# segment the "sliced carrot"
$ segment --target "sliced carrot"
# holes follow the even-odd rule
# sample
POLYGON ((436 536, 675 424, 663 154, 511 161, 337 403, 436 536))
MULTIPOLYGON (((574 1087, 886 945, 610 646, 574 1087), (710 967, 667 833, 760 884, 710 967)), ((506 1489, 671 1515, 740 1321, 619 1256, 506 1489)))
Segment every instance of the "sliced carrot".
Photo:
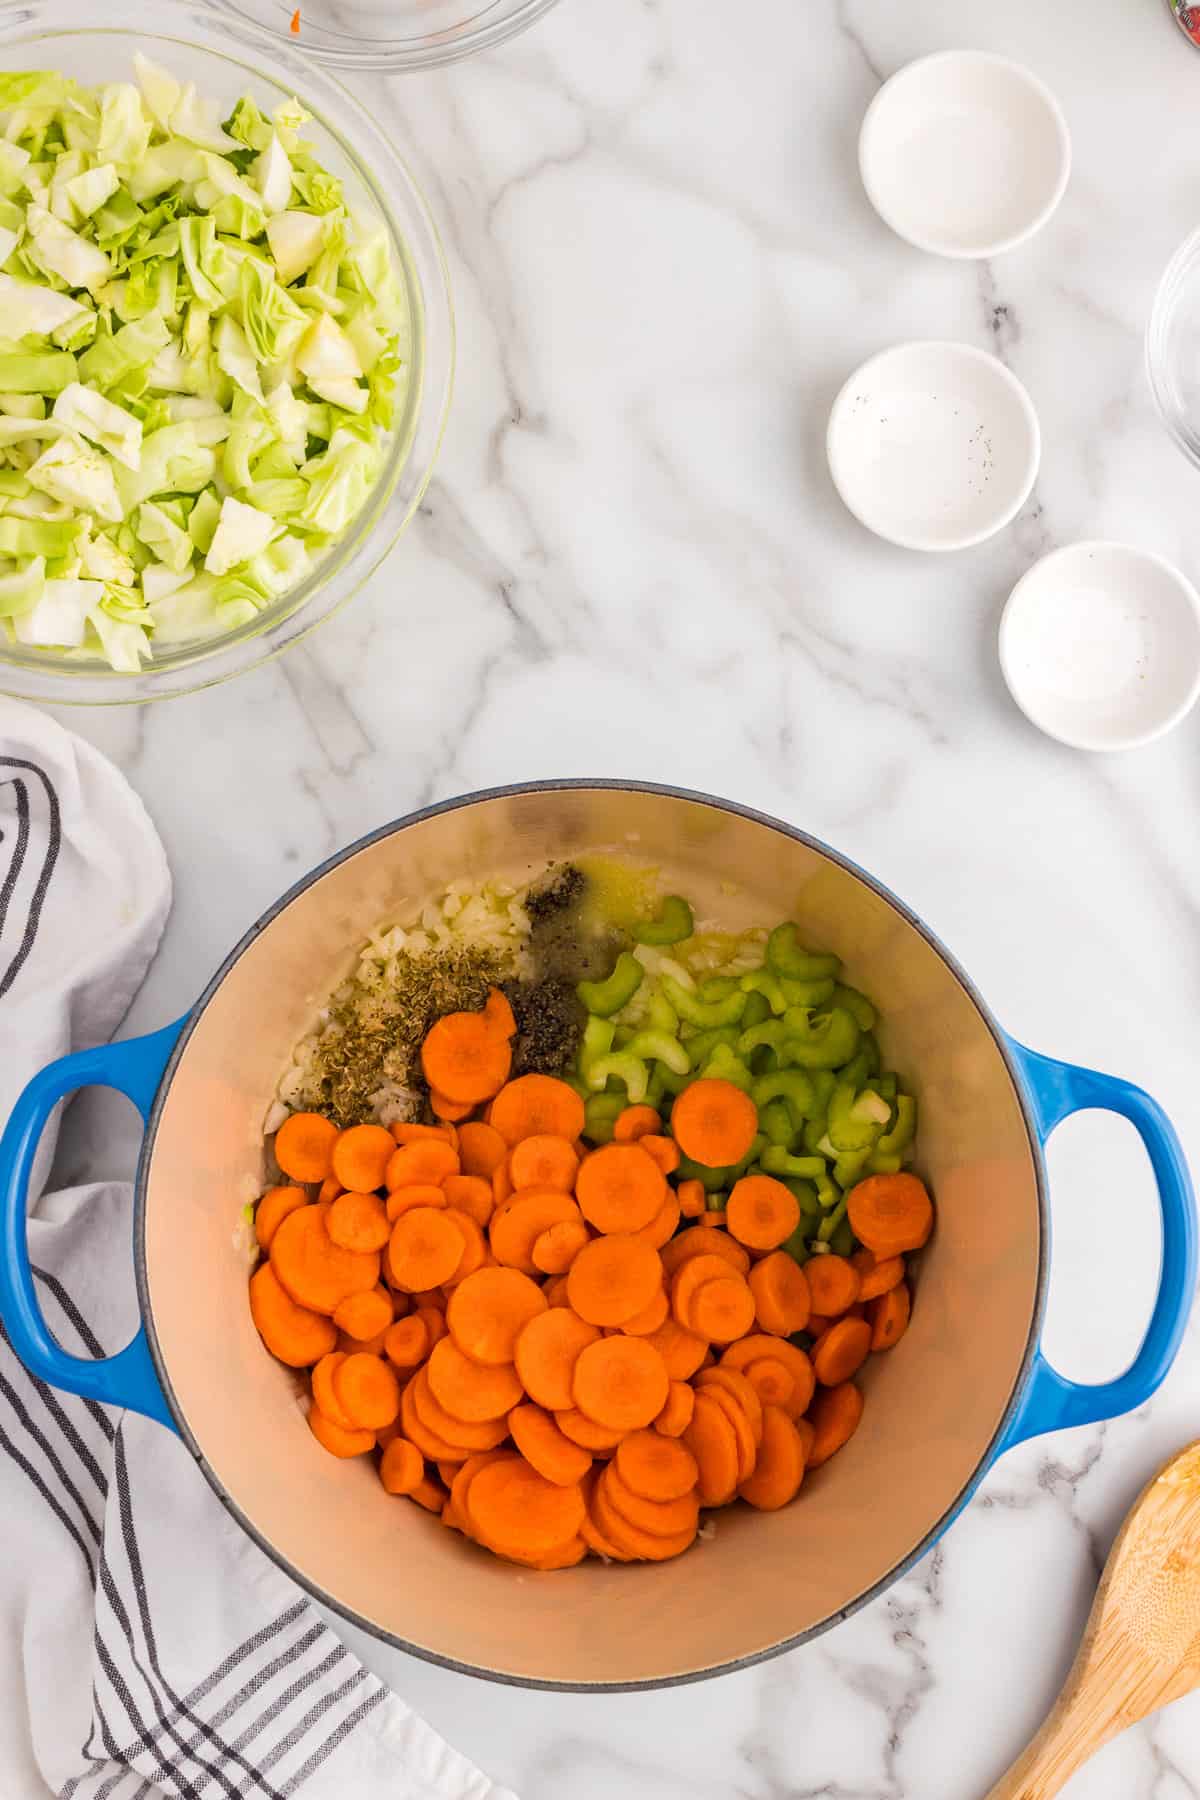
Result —
POLYGON ((490 1182, 492 1174, 509 1152, 505 1141, 493 1127, 480 1121, 468 1121, 458 1127, 458 1150, 464 1175, 483 1179, 490 1182))
POLYGON ((385 1448, 379 1466, 380 1479, 386 1491, 396 1496, 406 1496, 413 1492, 424 1477, 424 1460, 416 1446, 402 1436, 394 1436, 385 1448))
POLYGON ((872 1347, 872 1327, 866 1321, 844 1318, 833 1323, 813 1349, 811 1360, 818 1382, 827 1387, 834 1387, 850 1380, 862 1365, 872 1347))
POLYGON ((555 1189, 568 1193, 572 1193, 579 1166, 579 1159, 570 1140, 547 1134, 537 1134, 522 1140, 512 1148, 509 1164, 510 1175, 516 1191, 528 1188, 555 1189))
POLYGON ((764 1409, 763 1435, 753 1474, 739 1485, 739 1496, 759 1510, 775 1510, 789 1503, 799 1490, 805 1471, 805 1452, 804 1441, 792 1420, 782 1409, 768 1404, 764 1409))
POLYGON ((566 1291, 567 1284, 565 1275, 550 1277, 543 1285, 542 1291, 550 1308, 557 1309, 569 1307, 566 1291))
POLYGON ((346 1353, 335 1351, 323 1357, 312 1369, 311 1376, 313 1401, 324 1417, 344 1431, 351 1431, 363 1428, 362 1424, 347 1414, 337 1397, 333 1384, 334 1373, 346 1359, 346 1353))
POLYGON ((345 1430, 330 1419, 314 1404, 308 1412, 308 1422, 313 1435, 326 1451, 340 1458, 350 1458, 374 1449, 376 1439, 372 1431, 364 1429, 345 1430))
POLYGON ((388 1194, 384 1209, 389 1222, 393 1224, 407 1212, 417 1207, 429 1207, 435 1210, 442 1210, 448 1207, 449 1202, 443 1188, 430 1185, 419 1185, 396 1190, 388 1194))
POLYGON ((765 1355, 752 1363, 745 1364, 745 1376, 764 1406, 783 1406, 784 1412, 794 1418, 795 1376, 786 1363, 765 1355))
POLYGON ((326 1216, 326 1229, 332 1242, 347 1250, 364 1252, 379 1251, 389 1242, 391 1230, 383 1203, 374 1193, 346 1191, 333 1202, 326 1216))
POLYGON ((840 1316, 859 1299, 860 1279, 858 1272, 848 1260, 834 1253, 812 1258, 804 1268, 814 1313, 832 1318, 840 1316))
POLYGON ((434 1393, 429 1381, 429 1365, 425 1364, 413 1377, 409 1385, 412 1389, 414 1410, 422 1425, 442 1443, 453 1447, 450 1456, 439 1460, 463 1460, 468 1453, 497 1448, 508 1435, 507 1417, 480 1421, 462 1421, 444 1409, 434 1393))
POLYGON ((466 1488, 466 1509, 475 1537, 498 1554, 520 1562, 541 1558, 558 1551, 577 1535, 587 1513, 579 1484, 561 1485, 549 1481, 521 1457, 489 1464, 477 1473, 466 1488))
POLYGON ((710 1168, 722 1168, 738 1163, 751 1147, 758 1129, 758 1113, 753 1100, 731 1082, 718 1078, 705 1078, 690 1083, 674 1101, 671 1116, 672 1131, 680 1150, 692 1160, 710 1168))
POLYGON ((508 1418, 509 1430, 518 1449, 530 1464, 547 1480, 557 1485, 570 1485, 580 1482, 592 1465, 591 1453, 575 1443, 560 1430, 550 1413, 532 1403, 515 1406, 508 1418))
POLYGON ((271 1265, 280 1284, 299 1306, 330 1315, 348 1296, 373 1289, 379 1281, 380 1254, 347 1250, 333 1243, 328 1234, 322 1208, 307 1205, 292 1212, 279 1223, 273 1236, 270 1253, 271 1265))
POLYGON ((395 1122, 389 1128, 398 1146, 404 1146, 425 1140, 439 1140, 449 1143, 452 1148, 457 1149, 458 1132, 453 1124, 443 1123, 433 1126, 411 1122, 395 1122))
POLYGON ((308 1196, 304 1189, 293 1186, 278 1186, 267 1190, 258 1202, 254 1217, 256 1239, 262 1250, 268 1250, 275 1231, 284 1218, 300 1207, 308 1204, 308 1196))
POLYGON ((614 1464, 625 1486, 643 1499, 655 1502, 668 1502, 690 1495, 698 1480, 698 1467, 690 1450, 673 1438, 653 1430, 643 1429, 632 1433, 622 1440, 615 1453, 614 1464))
POLYGON ((722 1233, 714 1240, 699 1226, 692 1226, 681 1232, 662 1247, 661 1258, 666 1276, 669 1280, 681 1265, 695 1255, 718 1254, 743 1275, 750 1269, 750 1258, 746 1250, 731 1238, 722 1233))
POLYGON ((599 1424, 575 1408, 557 1410, 555 1417, 559 1429, 573 1442, 598 1454, 614 1450, 626 1433, 621 1429, 613 1429, 599 1424))
POLYGON ((508 1034, 483 1012, 459 1011, 442 1016, 427 1032, 421 1048, 422 1069, 430 1088, 453 1102, 473 1106, 494 1097, 508 1079, 512 1055, 508 1034))
POLYGON ((425 1476, 407 1496, 428 1511, 440 1516, 444 1513, 447 1497, 445 1489, 437 1481, 425 1476))
POLYGON ((369 1291, 352 1295, 338 1305, 333 1314, 333 1322, 339 1329, 355 1339, 368 1340, 386 1332, 394 1318, 394 1306, 390 1294, 381 1286, 369 1291))
POLYGON ((579 1251, 590 1241, 591 1233, 581 1219, 560 1221, 541 1232, 535 1240, 531 1252, 531 1259, 537 1271, 553 1275, 566 1274, 579 1251))
POLYGON ((669 1383, 666 1364, 649 1339, 620 1335, 602 1339, 582 1351, 574 1367, 573 1390, 576 1407, 598 1423, 618 1430, 633 1430, 652 1423, 666 1401, 669 1383))
POLYGON ((731 1236, 753 1250, 773 1250, 789 1238, 799 1225, 801 1214, 798 1199, 782 1182, 768 1175, 743 1176, 734 1185, 726 1205, 726 1220, 731 1236))
POLYGON ((567 1278, 568 1301, 581 1318, 596 1326, 618 1326, 648 1307, 662 1288, 662 1269, 658 1254, 651 1246, 631 1236, 616 1234, 595 1239, 583 1247, 573 1260, 567 1278))
POLYGON ((613 1122, 612 1140, 619 1143, 635 1142, 649 1134, 658 1134, 661 1130, 661 1117, 654 1107, 644 1104, 628 1105, 613 1122))
POLYGON ((658 1331, 667 1319, 670 1309, 669 1300, 665 1289, 660 1286, 647 1306, 637 1313, 623 1322, 620 1328, 625 1334, 636 1336, 649 1336, 658 1331))
POLYGON ((585 1121, 583 1100, 569 1084, 556 1078, 539 1074, 527 1074, 507 1083, 492 1101, 490 1123, 511 1147, 529 1136, 547 1134, 563 1137, 572 1142, 582 1135, 585 1121))
POLYGON ((909 1289, 906 1282, 902 1282, 873 1301, 867 1309, 870 1323, 870 1350, 879 1352, 892 1348, 904 1334, 909 1324, 911 1305, 909 1289))
MULTIPOLYGON (((694 1481, 681 1496, 660 1500, 642 1496, 628 1486, 621 1474, 618 1460, 621 1447, 601 1474, 598 1484, 617 1513, 629 1524, 658 1538, 671 1537, 684 1533, 694 1534, 698 1524, 699 1504, 694 1481)), ((681 1444, 659 1437, 655 1441, 690 1455, 681 1444)))
POLYGON ((649 1155, 664 1175, 671 1175, 678 1169, 680 1162, 680 1154, 679 1147, 673 1139, 664 1135, 647 1133, 641 1136, 636 1140, 641 1148, 649 1155))
POLYGON ((384 1186, 384 1174, 390 1158, 395 1151, 395 1142, 390 1132, 382 1125, 363 1124, 351 1127, 339 1134, 332 1148, 332 1171, 347 1191, 369 1192, 384 1186))
POLYGON ((702 1506, 724 1505, 733 1497, 738 1481, 739 1463, 738 1442, 732 1422, 714 1398, 700 1390, 696 1394, 692 1420, 682 1435, 682 1441, 691 1452, 698 1466, 698 1495, 702 1506))
POLYGON ((446 1177, 441 1187, 448 1206, 468 1214, 482 1230, 488 1225, 494 1208, 494 1199, 490 1182, 478 1176, 455 1174, 446 1177))
POLYGON ((489 1365, 512 1364, 518 1338, 531 1319, 547 1310, 547 1301, 535 1282, 513 1268, 484 1268, 454 1287, 447 1309, 447 1324, 459 1347, 475 1361, 489 1365))
MULTIPOLYGON (((670 1287, 672 1312, 676 1321, 686 1330, 693 1330, 690 1314, 692 1300, 702 1285, 709 1281, 736 1274, 724 1258, 716 1254, 708 1256, 693 1256, 674 1273, 670 1287)), ((695 1335, 703 1337, 703 1333, 696 1328, 695 1335)))
POLYGON ((596 1555, 608 1562, 628 1562, 635 1559, 631 1554, 615 1545, 601 1530, 596 1521, 593 1508, 589 1501, 589 1509, 581 1529, 581 1535, 590 1550, 596 1555))
POLYGON ((524 1395, 524 1388, 514 1366, 484 1365, 473 1362, 448 1335, 434 1347, 426 1364, 430 1389, 441 1407, 456 1420, 472 1423, 484 1423, 500 1419, 520 1403, 524 1395))
POLYGON ((662 1205, 648 1224, 632 1234, 658 1250, 672 1238, 679 1222, 680 1212, 678 1197, 674 1190, 668 1186, 662 1205))
POLYGON ((514 1360, 517 1374, 530 1398, 540 1406, 554 1412, 573 1408, 573 1381, 575 1365, 582 1351, 599 1340, 600 1334, 596 1327, 581 1318, 569 1307, 553 1307, 529 1318, 515 1341, 514 1360))
POLYGON ((632 1233, 648 1225, 658 1213, 666 1197, 665 1177, 654 1161, 637 1143, 623 1144, 610 1143, 590 1153, 581 1164, 576 1183, 576 1197, 584 1217, 600 1232, 632 1233))
POLYGON ((423 1305, 415 1309, 415 1316, 419 1317, 426 1327, 430 1348, 446 1336, 448 1330, 445 1313, 441 1308, 429 1305, 423 1305))
POLYGON ((697 1390, 715 1403, 725 1414, 734 1431, 737 1454, 737 1480, 739 1484, 751 1476, 756 1465, 757 1447, 747 1416, 738 1402, 727 1390, 717 1387, 697 1390))
POLYGON ((815 1377, 808 1354, 787 1340, 764 1334, 753 1334, 727 1347, 721 1359, 721 1366, 744 1372, 763 1400, 780 1405, 795 1419, 807 1410, 815 1388, 815 1377), (768 1383, 758 1365, 764 1362, 783 1368, 790 1378, 791 1386, 786 1396, 777 1392, 775 1385, 776 1376, 768 1383))
MULTIPOLYGON (((428 1426, 416 1407, 416 1390, 423 1370, 419 1370, 401 1389, 400 1420, 403 1434, 414 1443, 427 1461, 455 1460, 463 1457, 466 1446, 448 1441, 428 1426)), ((427 1404, 433 1398, 426 1393, 427 1404)))
POLYGON ((427 1207, 409 1209, 393 1225, 387 1253, 390 1274, 394 1284, 410 1293, 435 1286, 452 1277, 464 1255, 464 1238, 456 1224, 441 1210, 427 1207))
POLYGON ((698 1221, 701 1226, 710 1230, 722 1230, 727 1226, 726 1213, 722 1210, 715 1210, 707 1207, 698 1221))
POLYGON ((804 1452, 806 1469, 810 1464, 812 1446, 815 1439, 815 1428, 807 1416, 793 1421, 801 1441, 804 1452))
POLYGON ((280 1170, 294 1181, 301 1183, 322 1183, 332 1172, 332 1151, 339 1134, 338 1129, 331 1121, 316 1113, 298 1112, 290 1115, 279 1128, 274 1141, 274 1155, 280 1170))
POLYGON ((743 1372, 728 1367, 719 1366, 703 1370, 697 1375, 696 1388, 720 1387, 733 1398, 746 1416, 756 1444, 760 1441, 763 1427, 763 1404, 757 1389, 743 1372))
POLYGON ((530 1189, 514 1193, 513 1197, 496 1208, 489 1225, 488 1237, 492 1252, 501 1265, 516 1268, 529 1275, 537 1274, 532 1252, 537 1238, 553 1224, 580 1220, 580 1208, 569 1194, 548 1189, 530 1189))
POLYGON ((483 1011, 483 1016, 493 1028, 506 1038, 515 1037, 518 1028, 516 1018, 511 1005, 504 993, 499 988, 491 987, 483 1011))
POLYGON ((373 1431, 391 1423, 398 1416, 400 1401, 400 1386, 394 1369, 383 1358, 360 1352, 344 1357, 332 1370, 332 1388, 341 1412, 357 1427, 373 1431))
POLYGON ((453 1286, 482 1267, 488 1252, 487 1242, 479 1225, 470 1214, 451 1205, 443 1210, 443 1216, 455 1226, 463 1239, 463 1255, 452 1276, 446 1279, 446 1286, 453 1286))
POLYGON ((393 1149, 386 1163, 383 1180, 390 1192, 419 1185, 441 1186, 446 1178, 460 1173, 460 1161, 457 1152, 446 1140, 439 1137, 422 1139, 393 1149))
POLYGON ((919 1178, 909 1173, 870 1176, 849 1191, 847 1213, 854 1235, 879 1258, 891 1257, 922 1247, 929 1237, 933 1223, 933 1209, 927 1190, 919 1178))
POLYGON ((689 1316, 689 1327, 712 1344, 728 1344, 741 1337, 754 1325, 756 1302, 746 1280, 728 1270, 723 1277, 702 1283, 692 1299, 689 1316))
POLYGON ((836 1387, 822 1389, 814 1401, 809 1415, 815 1435, 806 1461, 810 1469, 821 1466, 848 1442, 857 1428, 863 1412, 863 1396, 851 1381, 836 1387))
POLYGON ((654 1422, 653 1429, 664 1436, 673 1439, 681 1436, 691 1421, 694 1404, 694 1389, 686 1381, 672 1380, 669 1386, 667 1402, 654 1422))
POLYGON ((416 1368, 425 1360, 430 1350, 430 1335, 425 1321, 417 1313, 393 1323, 384 1334, 384 1354, 395 1367, 404 1370, 416 1368))
POLYGON ((670 1537, 656 1535, 642 1530, 624 1518, 616 1508, 602 1482, 597 1484, 593 1498, 592 1520, 604 1538, 614 1546, 623 1560, 665 1561, 683 1553, 695 1540, 695 1531, 682 1531, 670 1537))
POLYGON ((318 1203, 324 1205, 331 1204, 344 1189, 336 1176, 330 1174, 321 1184, 317 1197, 318 1203))
POLYGON ((474 1477, 481 1469, 496 1461, 512 1457, 515 1453, 510 1449, 497 1449, 491 1451, 471 1453, 460 1465, 450 1486, 450 1498, 457 1514, 463 1522, 461 1528, 470 1536, 470 1526, 465 1504, 466 1491, 474 1477))
POLYGON ((430 1107, 436 1117, 443 1122, 453 1124, 467 1120, 474 1108, 474 1103, 457 1101, 435 1090, 430 1091, 430 1107))
POLYGON ((896 1256, 876 1259, 873 1252, 864 1248, 854 1253, 851 1259, 860 1276, 860 1301, 867 1302, 876 1299, 895 1288, 904 1278, 906 1267, 902 1256, 896 1256))
POLYGON ((653 1346, 662 1357, 672 1381, 687 1381, 701 1366, 708 1349, 707 1342, 678 1324, 672 1317, 668 1317, 656 1331, 645 1335, 645 1341, 653 1346))
POLYGON ((811 1298, 804 1270, 785 1251, 777 1250, 766 1255, 752 1267, 747 1278, 754 1298, 756 1316, 761 1330, 786 1337, 805 1328, 811 1312, 811 1298))
POLYGON ((512 1197, 514 1190, 509 1168, 507 1151, 504 1160, 494 1169, 491 1179, 494 1208, 498 1208, 512 1197))
POLYGON ((690 1219, 698 1219, 707 1211, 705 1189, 699 1179, 689 1179, 679 1183, 676 1189, 676 1193, 681 1216, 690 1219))

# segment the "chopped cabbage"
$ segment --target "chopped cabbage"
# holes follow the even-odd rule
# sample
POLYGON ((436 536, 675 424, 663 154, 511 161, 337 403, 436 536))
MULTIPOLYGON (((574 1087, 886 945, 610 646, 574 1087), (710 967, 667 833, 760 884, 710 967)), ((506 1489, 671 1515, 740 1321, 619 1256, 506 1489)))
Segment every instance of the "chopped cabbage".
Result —
POLYGON ((0 72, 0 641, 105 657, 115 670, 136 671, 165 647, 237 629, 305 578, 317 558, 352 525, 382 473, 394 411, 410 375, 407 294, 383 224, 351 213, 339 179, 321 166, 301 132, 310 115, 294 99, 266 116, 246 93, 225 120, 208 98, 139 52, 130 79, 86 89, 55 71, 0 72))

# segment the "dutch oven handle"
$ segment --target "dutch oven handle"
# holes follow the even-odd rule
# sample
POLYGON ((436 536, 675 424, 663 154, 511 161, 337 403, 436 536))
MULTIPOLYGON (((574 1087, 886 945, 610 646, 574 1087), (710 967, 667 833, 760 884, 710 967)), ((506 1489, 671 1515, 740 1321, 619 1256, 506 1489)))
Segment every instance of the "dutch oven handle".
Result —
POLYGON ((1001 1443, 1000 1450, 1046 1432, 1110 1419, 1143 1405, 1158 1388, 1177 1354, 1192 1306, 1197 1276, 1197 1219, 1191 1180, 1179 1138, 1160 1105, 1141 1089, 1118 1078, 1047 1058, 1009 1039, 1009 1046, 1021 1075, 1043 1145, 1057 1125, 1073 1113, 1091 1109, 1109 1110, 1131 1121, 1141 1138, 1152 1165, 1162 1217, 1162 1254, 1157 1295, 1148 1328, 1132 1365, 1116 1379, 1094 1385, 1072 1383, 1054 1370, 1038 1348, 1017 1412, 1001 1443))
POLYGON ((152 1034, 71 1054, 47 1066, 30 1081, 15 1105, 0 1142, 0 1315, 16 1354, 32 1374, 56 1388, 98 1402, 143 1413, 174 1429, 174 1421, 158 1380, 142 1324, 126 1348, 110 1358, 91 1360, 68 1353, 56 1342, 41 1312, 28 1253, 27 1220, 30 1182, 38 1147, 48 1119, 59 1102, 86 1086, 107 1086, 127 1095, 147 1122, 165 1068, 186 1020, 182 1019, 152 1034))

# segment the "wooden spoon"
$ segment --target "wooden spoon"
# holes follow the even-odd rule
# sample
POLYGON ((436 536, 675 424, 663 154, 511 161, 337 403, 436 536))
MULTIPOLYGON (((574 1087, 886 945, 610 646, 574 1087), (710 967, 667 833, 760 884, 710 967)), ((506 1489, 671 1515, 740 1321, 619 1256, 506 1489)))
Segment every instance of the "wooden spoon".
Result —
POLYGON ((1020 1758, 990 1792, 986 1800, 1050 1800, 1093 1753, 1121 1731, 1200 1685, 1200 1440, 1172 1457, 1140 1494, 1110 1551, 1077 1656, 1051 1715, 1020 1758))

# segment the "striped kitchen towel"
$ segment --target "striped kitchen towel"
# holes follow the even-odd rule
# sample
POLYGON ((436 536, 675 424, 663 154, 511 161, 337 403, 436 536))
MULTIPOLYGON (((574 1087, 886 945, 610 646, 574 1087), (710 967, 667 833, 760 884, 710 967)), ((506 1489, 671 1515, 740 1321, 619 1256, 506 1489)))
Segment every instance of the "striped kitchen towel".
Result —
MULTIPOLYGON (((57 1393, 22 1369, 0 1324, 0 1795, 6 1800, 287 1800, 514 1800, 447 1744, 351 1654, 310 1603, 225 1513, 177 1437, 144 1418, 57 1393)), ((93 750, 32 709, 0 700, 0 1118, 35 1069, 55 1056, 103 1040, 117 1027, 155 952, 171 890, 161 846, 144 810, 118 772, 93 750)), ((29 1221, 30 1252, 44 1313, 65 1348, 77 1355, 104 1355, 122 1347, 136 1326, 130 1255, 132 1195, 127 1184, 109 1182, 42 1193, 29 1221)))

